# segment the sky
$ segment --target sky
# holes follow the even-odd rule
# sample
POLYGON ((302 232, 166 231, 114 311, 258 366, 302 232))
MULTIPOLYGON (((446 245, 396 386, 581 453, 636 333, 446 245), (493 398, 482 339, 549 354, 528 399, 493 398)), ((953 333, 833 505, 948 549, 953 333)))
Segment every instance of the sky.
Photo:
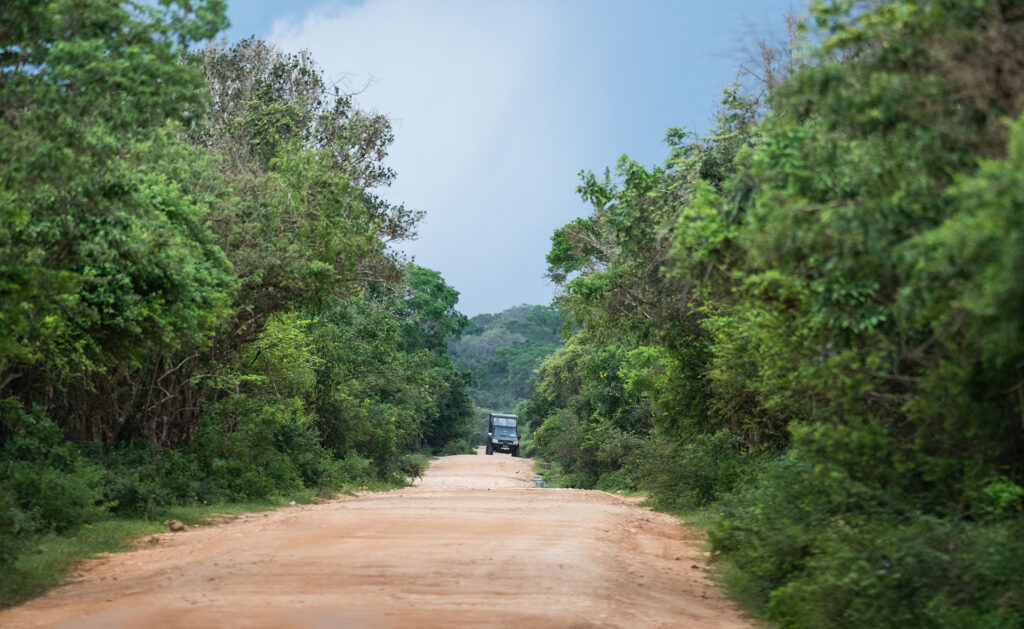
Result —
POLYGON ((759 37, 778 38, 784 31, 784 17, 790 7, 802 8, 797 0, 293 0, 236 0, 229 3, 229 42, 255 34, 289 52, 309 49, 329 80, 354 93, 359 107, 389 116, 397 136, 386 161, 398 175, 383 197, 427 213, 416 238, 397 247, 420 265, 441 271, 446 282, 460 292, 459 310, 468 315, 497 312, 518 304, 549 304, 557 289, 544 278, 552 230, 590 212, 575 192, 580 170, 604 171, 624 153, 648 166, 662 162, 668 153, 661 139, 672 125, 704 133, 710 126, 722 89, 731 84, 759 37))

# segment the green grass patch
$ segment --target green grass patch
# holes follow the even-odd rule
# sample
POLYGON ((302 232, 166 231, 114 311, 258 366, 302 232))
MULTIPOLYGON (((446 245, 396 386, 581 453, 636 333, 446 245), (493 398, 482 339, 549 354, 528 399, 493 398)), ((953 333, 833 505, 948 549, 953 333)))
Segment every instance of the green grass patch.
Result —
POLYGON ((561 481, 562 473, 560 467, 556 464, 540 458, 534 458, 534 470, 536 474, 542 477, 546 486, 552 488, 556 488, 561 487, 561 481))
POLYGON ((35 543, 29 544, 18 553, 13 563, 13 570, 9 571, 0 582, 0 606, 8 607, 40 595, 49 589, 64 583, 71 572, 77 564, 100 553, 127 550, 132 539, 166 530, 166 526, 158 522, 135 520, 112 519, 82 526, 74 534, 67 536, 52 534, 41 537, 35 543))

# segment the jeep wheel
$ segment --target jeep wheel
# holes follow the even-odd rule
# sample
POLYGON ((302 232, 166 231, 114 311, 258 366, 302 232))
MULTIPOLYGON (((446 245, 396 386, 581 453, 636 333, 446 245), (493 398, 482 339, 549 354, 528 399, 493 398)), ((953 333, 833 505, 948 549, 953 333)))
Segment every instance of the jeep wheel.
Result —
POLYGON ((492 455, 493 453, 493 449, 492 445, 488 444, 485 449, 486 454, 488 455, 492 455))

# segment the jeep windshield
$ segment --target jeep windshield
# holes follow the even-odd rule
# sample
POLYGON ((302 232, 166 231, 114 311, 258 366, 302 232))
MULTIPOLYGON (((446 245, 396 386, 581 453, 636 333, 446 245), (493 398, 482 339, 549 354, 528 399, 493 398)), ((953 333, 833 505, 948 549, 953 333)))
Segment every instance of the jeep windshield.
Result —
POLYGON ((493 434, 495 438, 508 438, 515 439, 516 435, 515 429, 511 427, 505 427, 499 426, 494 428, 494 432, 493 434))

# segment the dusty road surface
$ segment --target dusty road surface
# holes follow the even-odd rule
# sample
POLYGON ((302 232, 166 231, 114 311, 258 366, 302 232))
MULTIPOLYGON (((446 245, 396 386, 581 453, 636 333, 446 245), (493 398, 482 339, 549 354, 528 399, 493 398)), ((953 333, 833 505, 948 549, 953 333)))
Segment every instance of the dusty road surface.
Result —
POLYGON ((672 518, 634 505, 635 501, 593 491, 533 488, 531 460, 486 455, 445 457, 435 462, 417 487, 241 517, 225 523, 141 540, 139 550, 105 557, 82 565, 79 581, 19 607, 0 612, 1 627, 529 627, 752 627, 706 580, 697 541, 672 518))

